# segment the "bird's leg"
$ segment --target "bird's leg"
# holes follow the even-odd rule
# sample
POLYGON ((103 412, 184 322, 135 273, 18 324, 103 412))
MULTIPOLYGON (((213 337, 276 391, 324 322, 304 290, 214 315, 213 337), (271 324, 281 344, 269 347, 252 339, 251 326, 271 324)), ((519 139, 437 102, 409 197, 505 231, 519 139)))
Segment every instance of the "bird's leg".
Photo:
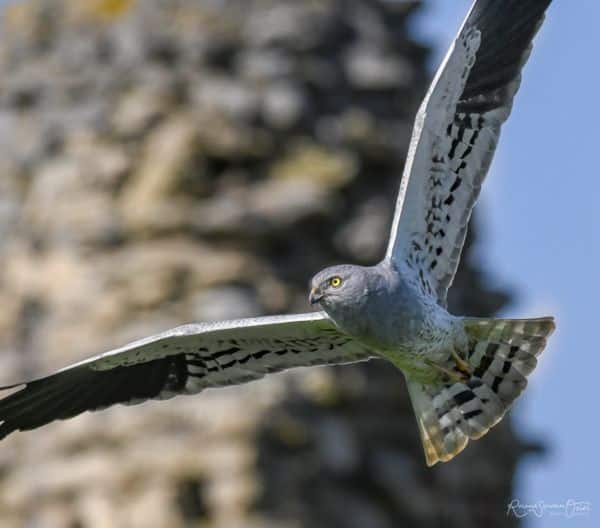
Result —
POLYGON ((457 369, 462 373, 469 377, 470 377, 472 373, 472 369, 470 364, 461 357, 458 353, 455 348, 452 348, 451 353, 452 357, 456 364, 457 369))
POLYGON ((432 367, 452 381, 455 382, 461 382, 468 378, 462 371, 455 371, 447 368, 438 364, 431 360, 427 359, 425 361, 428 365, 432 367))

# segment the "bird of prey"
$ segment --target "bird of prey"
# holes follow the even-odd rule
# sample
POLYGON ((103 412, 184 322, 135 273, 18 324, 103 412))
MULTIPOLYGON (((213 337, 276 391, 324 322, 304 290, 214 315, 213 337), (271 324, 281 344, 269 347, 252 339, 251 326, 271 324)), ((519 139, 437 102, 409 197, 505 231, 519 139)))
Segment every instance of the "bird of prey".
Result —
POLYGON ((5 388, 20 389, 0 400, 0 437, 115 404, 136 404, 148 399, 166 399, 181 394, 194 394, 208 388, 247 382, 292 367, 346 363, 381 357, 391 362, 405 375, 428 465, 449 460, 463 450, 470 439, 478 439, 499 421, 523 389, 554 326, 553 317, 520 320, 461 317, 446 311, 446 297, 458 265, 471 212, 491 162, 503 122, 508 118, 521 78, 521 70, 530 53, 531 44, 551 0, 475 0, 434 79, 417 114, 394 217, 388 249, 382 261, 374 266, 339 265, 322 270, 312 280, 309 301, 320 306, 320 312, 184 325, 66 367, 46 377, 5 388))

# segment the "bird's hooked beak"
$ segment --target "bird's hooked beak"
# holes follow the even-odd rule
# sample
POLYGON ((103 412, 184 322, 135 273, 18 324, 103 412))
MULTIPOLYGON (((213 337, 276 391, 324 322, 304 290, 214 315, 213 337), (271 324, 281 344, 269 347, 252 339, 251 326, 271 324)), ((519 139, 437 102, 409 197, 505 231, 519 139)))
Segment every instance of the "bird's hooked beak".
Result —
POLYGON ((319 287, 313 287, 310 292, 309 297, 309 301, 311 305, 317 304, 323 297, 323 293, 321 291, 319 287))

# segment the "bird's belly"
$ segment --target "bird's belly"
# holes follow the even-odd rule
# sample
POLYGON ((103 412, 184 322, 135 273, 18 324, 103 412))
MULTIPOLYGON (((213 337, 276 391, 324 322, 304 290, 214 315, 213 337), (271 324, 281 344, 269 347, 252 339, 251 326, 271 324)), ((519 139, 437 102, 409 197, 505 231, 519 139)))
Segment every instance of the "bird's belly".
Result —
POLYGON ((445 364, 448 360, 456 340, 456 334, 453 328, 442 325, 433 326, 423 323, 403 327, 401 332, 396 334, 392 333, 384 338, 377 340, 373 347, 380 356, 388 360, 410 377, 423 383, 427 383, 438 377, 439 373, 431 364, 445 364))
POLYGON ((445 362, 449 354, 447 351, 443 351, 425 343, 419 343, 407 348, 401 347, 384 349, 378 351, 379 355, 392 363, 404 373, 412 379, 420 381, 422 383, 428 383, 434 380, 438 376, 438 372, 431 366, 431 362, 440 363, 445 362))

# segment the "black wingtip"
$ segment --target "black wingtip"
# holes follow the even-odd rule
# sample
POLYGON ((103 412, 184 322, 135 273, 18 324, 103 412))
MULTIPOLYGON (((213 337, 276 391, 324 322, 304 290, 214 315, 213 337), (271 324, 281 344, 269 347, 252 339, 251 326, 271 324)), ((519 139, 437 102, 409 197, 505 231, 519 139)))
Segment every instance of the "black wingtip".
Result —
POLYGON ((155 398, 165 391, 183 391, 187 378, 187 368, 184 355, 170 356, 146 363, 113 368, 109 370, 95 370, 85 366, 78 366, 29 382, 0 387, 0 391, 7 390, 15 391, 0 400, 0 440, 15 431, 31 430, 58 420, 71 418, 84 412, 102 409, 116 404, 155 398))
POLYGON ((521 70, 529 55, 533 39, 540 27, 551 0, 478 0, 474 5, 462 32, 475 28, 481 33, 481 43, 472 69, 457 108, 460 112, 481 114, 503 106, 509 105, 518 87, 521 70))

